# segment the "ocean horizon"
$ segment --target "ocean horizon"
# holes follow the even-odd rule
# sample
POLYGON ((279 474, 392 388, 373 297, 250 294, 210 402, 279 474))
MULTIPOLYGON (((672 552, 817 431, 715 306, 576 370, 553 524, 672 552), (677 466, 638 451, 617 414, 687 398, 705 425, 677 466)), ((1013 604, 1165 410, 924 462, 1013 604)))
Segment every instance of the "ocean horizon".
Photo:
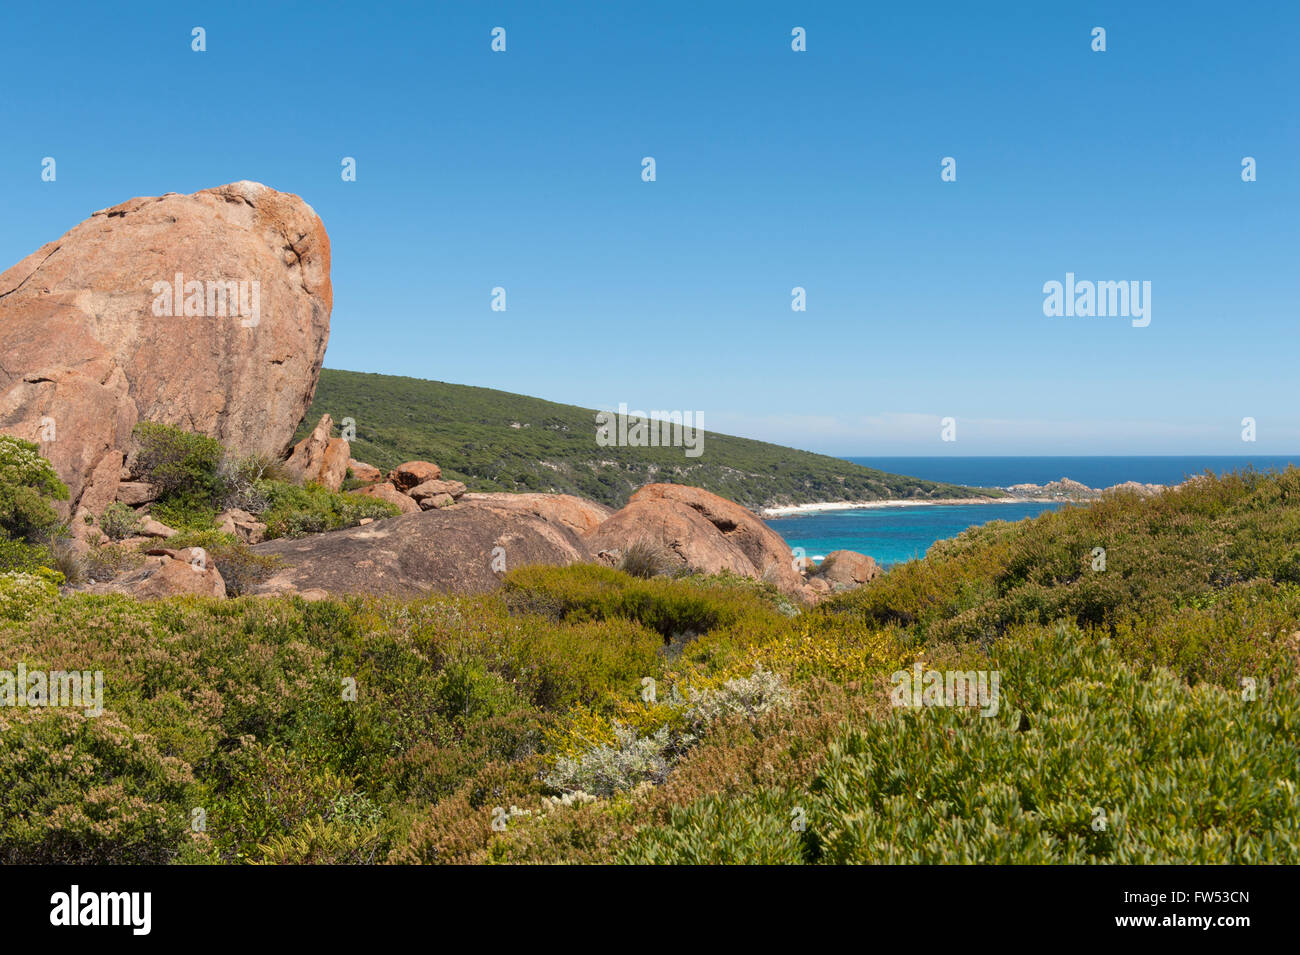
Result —
POLYGON ((1066 477, 1094 488, 1103 488, 1130 481, 1157 484, 1176 484, 1207 471, 1217 475, 1252 467, 1258 471, 1281 470, 1294 463, 1300 463, 1300 455, 1246 455, 1033 456, 845 456, 840 459, 876 469, 925 479, 978 487, 1003 487, 1024 483, 1043 484, 1066 477))
MULTIPOLYGON (((1207 471, 1219 475, 1248 468, 1260 471, 1281 470, 1300 459, 1300 455, 1147 455, 1143 456, 897 456, 844 457, 848 461, 881 470, 925 479, 979 487, 1004 487, 1024 483, 1044 484, 1065 477, 1101 489, 1128 481, 1155 484, 1175 484, 1207 471)), ((1056 502, 881 507, 813 513, 769 519, 768 523, 792 548, 802 547, 808 556, 818 559, 835 550, 846 549, 868 554, 884 567, 922 557, 934 542, 954 537, 968 528, 996 520, 1019 521, 1066 505, 1056 502)))

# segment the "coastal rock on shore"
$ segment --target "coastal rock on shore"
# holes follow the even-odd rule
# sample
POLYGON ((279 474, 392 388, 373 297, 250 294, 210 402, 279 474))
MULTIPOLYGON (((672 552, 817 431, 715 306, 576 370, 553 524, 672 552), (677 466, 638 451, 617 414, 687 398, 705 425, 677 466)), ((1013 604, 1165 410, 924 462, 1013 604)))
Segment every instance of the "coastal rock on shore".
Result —
POLYGON ((1131 492, 1146 496, 1157 494, 1166 489, 1164 485, 1146 484, 1130 481, 1103 489, 1093 488, 1067 477, 1042 485, 1027 483, 1008 486, 1005 490, 1016 498, 1023 500, 1079 501, 1096 499, 1107 493, 1118 492, 1131 492))
POLYGON ((38 443, 72 493, 65 514, 76 514, 83 497, 97 505, 114 500, 122 460, 137 421, 164 422, 215 437, 237 453, 282 456, 311 402, 326 346, 332 302, 329 240, 320 219, 302 199, 252 182, 239 182, 187 195, 136 198, 99 212, 0 274, 0 430, 38 443))
POLYGON ((650 484, 636 491, 625 505, 585 537, 593 551, 620 554, 642 540, 658 545, 684 565, 706 573, 727 571, 771 582, 788 595, 804 595, 804 580, 794 566, 789 545, 750 510, 702 489, 682 485, 650 484))

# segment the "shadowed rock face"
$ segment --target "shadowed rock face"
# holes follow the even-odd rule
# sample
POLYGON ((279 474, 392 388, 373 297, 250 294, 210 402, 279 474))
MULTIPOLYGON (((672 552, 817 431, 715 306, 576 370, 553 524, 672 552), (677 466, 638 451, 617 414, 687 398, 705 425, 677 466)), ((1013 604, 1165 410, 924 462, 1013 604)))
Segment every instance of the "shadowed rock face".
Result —
POLYGON ((768 579, 786 594, 804 594, 804 580, 794 568, 788 544, 774 531, 748 509, 704 490, 681 485, 651 484, 634 493, 627 504, 584 537, 594 552, 624 552, 640 540, 659 545, 677 556, 683 564, 708 573, 726 570, 752 577, 768 579))
MULTIPOLYGON (((97 213, 0 275, 0 430, 39 443, 72 493, 73 510, 91 483, 117 483, 104 459, 126 455, 132 427, 140 420, 163 422, 215 437, 238 453, 284 454, 313 397, 327 341, 332 300, 329 241, 320 219, 302 199, 246 181, 192 194, 133 199, 97 213), (173 288, 180 274, 180 304, 173 288)), ((98 488, 93 500, 113 500, 109 488, 98 488)))
POLYGON ((367 525, 290 540, 278 540, 255 546, 256 553, 279 555, 286 565, 256 589, 257 594, 320 591, 332 594, 377 594, 409 597, 434 592, 479 593, 497 588, 504 571, 532 564, 564 565, 591 560, 591 552, 573 531, 530 514, 512 513, 470 502, 449 507, 401 515, 367 525))

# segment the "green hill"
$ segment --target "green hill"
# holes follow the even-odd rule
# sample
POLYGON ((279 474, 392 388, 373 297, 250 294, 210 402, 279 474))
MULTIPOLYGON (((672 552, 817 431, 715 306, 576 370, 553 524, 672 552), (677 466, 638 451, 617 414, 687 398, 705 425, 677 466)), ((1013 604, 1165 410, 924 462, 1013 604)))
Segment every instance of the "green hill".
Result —
POLYGON ((654 482, 682 483, 704 488, 752 508, 823 501, 999 496, 1002 492, 974 489, 887 473, 831 457, 707 431, 699 457, 686 457, 682 448, 606 447, 597 446, 595 411, 490 389, 403 377, 324 369, 312 406, 295 440, 305 435, 324 412, 340 423, 347 417, 355 421, 354 457, 385 469, 413 459, 437 462, 447 476, 479 491, 533 491, 575 494, 619 507, 637 487, 654 482))

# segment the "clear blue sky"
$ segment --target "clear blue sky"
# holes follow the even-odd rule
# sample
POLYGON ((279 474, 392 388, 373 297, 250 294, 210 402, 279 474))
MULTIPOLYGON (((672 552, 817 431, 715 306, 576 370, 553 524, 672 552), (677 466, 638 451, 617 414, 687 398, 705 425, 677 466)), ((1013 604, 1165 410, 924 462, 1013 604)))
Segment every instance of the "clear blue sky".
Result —
POLYGON ((1293 453, 1300 445, 1300 267, 1299 3, 530 3, 6 4, 0 34, 0 269, 98 210, 129 198, 250 179, 305 197, 332 235, 335 305, 326 367, 394 373, 498 388, 586 406, 702 411, 706 427, 839 454, 1293 453), (1044 317, 1042 284, 1070 272, 1082 279, 1151 281, 1153 321, 1044 317), (940 442, 940 417, 956 417, 958 442, 940 442), (1258 444, 1239 440, 1244 415, 1258 419, 1258 444), (1257 158, 1258 182, 1241 182, 1241 157, 1257 158), (957 182, 939 181, 943 156, 957 158, 957 182), (790 311, 793 286, 807 288, 808 312, 790 311), (207 29, 207 53, 191 52, 191 27, 207 29), (489 310, 492 287, 507 288, 507 312, 489 310), (507 28, 507 53, 490 52, 494 26, 507 28), (57 158, 57 182, 40 181, 42 157, 57 158), (341 157, 357 158, 357 182, 341 181, 341 157), (793 26, 807 28, 807 53, 790 50, 793 26), (1090 50, 1092 27, 1107 28, 1107 52, 1090 50), (641 181, 641 158, 656 157, 658 181, 641 181))

